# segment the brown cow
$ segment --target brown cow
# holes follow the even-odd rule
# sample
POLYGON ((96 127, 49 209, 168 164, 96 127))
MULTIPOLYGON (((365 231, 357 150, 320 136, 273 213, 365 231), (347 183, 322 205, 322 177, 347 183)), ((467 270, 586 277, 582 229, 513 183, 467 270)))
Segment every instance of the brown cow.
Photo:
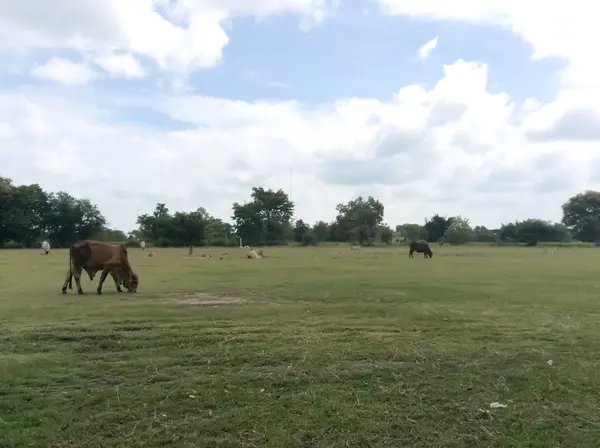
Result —
POLYGON ((65 279, 62 289, 62 293, 66 294, 67 285, 72 290, 72 278, 74 275, 77 287, 78 294, 83 294, 80 281, 82 269, 88 273, 90 280, 94 279, 96 273, 102 269, 102 272, 97 289, 98 294, 102 294, 102 287, 105 280, 110 272, 118 291, 121 293, 120 282, 127 288, 128 292, 136 292, 139 285, 139 278, 137 274, 133 272, 128 259, 127 250, 124 245, 115 246, 101 242, 88 240, 74 242, 69 251, 70 266, 65 279))

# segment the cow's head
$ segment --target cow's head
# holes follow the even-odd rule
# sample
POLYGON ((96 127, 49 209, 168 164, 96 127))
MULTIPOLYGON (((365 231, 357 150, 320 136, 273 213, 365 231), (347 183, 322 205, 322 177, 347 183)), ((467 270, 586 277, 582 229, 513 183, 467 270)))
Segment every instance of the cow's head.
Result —
POLYGON ((127 291, 131 293, 131 292, 136 293, 139 285, 139 277, 136 273, 132 273, 130 277, 125 274, 121 274, 119 279, 119 283, 123 285, 127 290, 127 291))
POLYGON ((128 292, 137 293, 137 289, 139 285, 139 277, 136 273, 132 273, 130 278, 129 285, 126 285, 128 292))
POLYGON ((433 251, 432 253, 431 249, 428 249, 427 255, 431 258, 433 257, 433 251))

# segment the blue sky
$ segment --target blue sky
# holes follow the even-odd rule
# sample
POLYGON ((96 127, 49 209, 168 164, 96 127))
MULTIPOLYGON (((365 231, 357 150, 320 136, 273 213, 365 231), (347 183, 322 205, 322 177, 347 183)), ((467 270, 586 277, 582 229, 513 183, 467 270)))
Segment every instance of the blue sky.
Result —
POLYGON ((369 2, 361 2, 360 7, 343 7, 323 24, 307 32, 298 29, 298 18, 290 15, 271 17, 259 22, 252 18, 233 21, 231 32, 231 43, 224 49, 224 62, 212 70, 199 72, 192 76, 192 83, 198 93, 252 101, 259 98, 296 99, 309 103, 329 102, 339 98, 358 96, 386 100, 401 86, 422 83, 431 87, 441 77, 443 64, 449 64, 460 58, 488 63, 490 67, 490 91, 509 91, 517 101, 530 97, 551 101, 555 94, 557 70, 565 64, 557 59, 536 61, 531 60, 532 46, 500 27, 487 27, 461 23, 426 22, 411 20, 405 17, 383 15, 371 6, 367 16, 361 10, 369 6, 369 2), (440 43, 427 61, 421 61, 417 55, 418 48, 434 36, 440 36, 440 43), (273 82, 286 84, 289 88, 271 86, 273 82))
POLYGON ((525 5, 490 2, 473 7, 470 0, 459 0, 451 6, 441 1, 374 0, 366 1, 273 0, 202 2, 174 0, 156 10, 150 0, 128 5, 112 0, 103 5, 51 6, 39 0, 31 0, 36 14, 8 3, 0 7, 0 101, 0 155, 5 160, 0 173, 20 183, 38 182, 49 189, 70 191, 96 201, 114 226, 132 229, 136 210, 150 211, 156 201, 167 202, 172 210, 202 207, 228 220, 232 202, 247 199, 251 185, 288 189, 288 169, 293 168, 297 217, 310 221, 334 218, 336 204, 370 192, 384 201, 388 223, 419 222, 432 213, 467 215, 474 223, 495 226, 526 214, 546 219, 560 220, 560 205, 572 194, 596 184, 599 164, 589 129, 598 123, 596 69, 584 53, 597 29, 587 19, 593 11, 573 8, 571 21, 563 23, 564 9, 550 5, 544 15, 532 15, 525 5), (419 57, 419 48, 437 36, 437 44, 425 59, 419 57), (557 163, 538 166, 536 160, 545 154, 557 163), (553 31, 559 23, 569 39, 558 39, 553 31))

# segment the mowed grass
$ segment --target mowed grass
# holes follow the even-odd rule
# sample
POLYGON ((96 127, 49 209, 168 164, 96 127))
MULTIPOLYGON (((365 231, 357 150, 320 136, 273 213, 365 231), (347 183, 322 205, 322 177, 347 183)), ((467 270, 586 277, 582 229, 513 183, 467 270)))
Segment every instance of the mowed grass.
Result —
POLYGON ((83 278, 84 296, 59 294, 68 264, 68 253, 59 249, 44 257, 36 250, 0 251, 0 446, 5 447, 214 447, 487 447, 597 447, 600 436, 600 250, 563 247, 559 258, 543 257, 540 248, 435 247, 433 260, 407 257, 408 247, 365 248, 352 252, 348 246, 265 249, 266 260, 247 260, 243 249, 209 249, 213 259, 187 258, 185 249, 152 249, 157 255, 150 259, 139 249, 129 249, 131 263, 141 279, 139 294, 118 294, 109 276, 102 297, 95 294, 98 279, 83 278), (490 409, 491 402, 505 403, 506 408, 490 409))

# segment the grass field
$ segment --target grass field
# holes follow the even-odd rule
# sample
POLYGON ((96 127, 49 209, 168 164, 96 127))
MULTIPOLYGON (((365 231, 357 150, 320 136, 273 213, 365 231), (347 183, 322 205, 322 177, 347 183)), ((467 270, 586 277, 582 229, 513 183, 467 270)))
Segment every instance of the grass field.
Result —
POLYGON ((246 260, 242 249, 210 249, 214 259, 187 258, 185 249, 154 250, 157 257, 147 258, 140 249, 129 249, 132 265, 141 278, 138 295, 118 294, 109 276, 102 296, 95 295, 97 280, 82 279, 85 296, 59 294, 68 264, 68 252, 55 250, 47 257, 34 250, 0 251, 0 447, 214 447, 488 447, 598 447, 600 440, 600 250, 562 247, 559 258, 543 257, 541 248, 434 247, 434 259, 407 258, 407 247, 374 248, 350 251, 348 246, 319 248, 266 249, 266 260, 246 260), (492 401, 507 405, 503 408, 489 408, 492 401))

